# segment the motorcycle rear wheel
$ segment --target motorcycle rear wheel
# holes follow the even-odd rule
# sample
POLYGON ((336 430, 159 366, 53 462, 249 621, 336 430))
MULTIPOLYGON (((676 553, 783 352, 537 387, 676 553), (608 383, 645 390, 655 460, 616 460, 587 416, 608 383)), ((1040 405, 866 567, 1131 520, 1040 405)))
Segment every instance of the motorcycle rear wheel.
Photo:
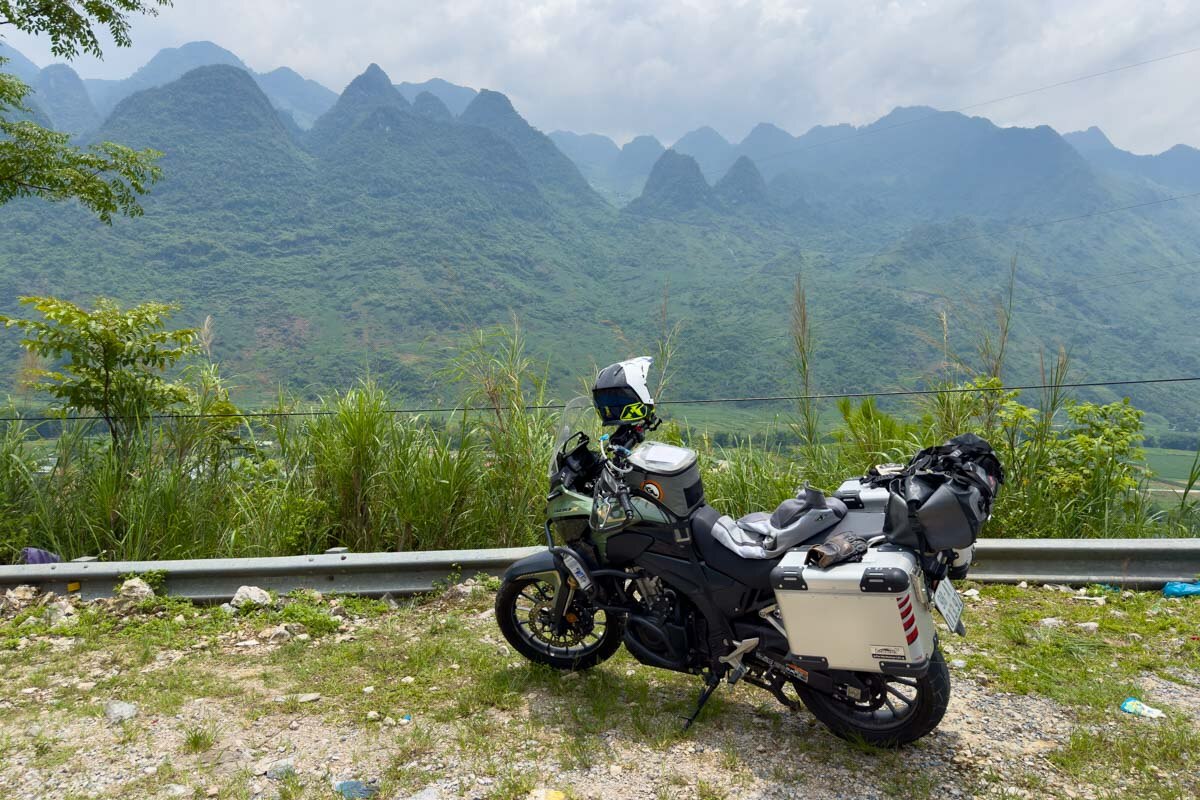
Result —
POLYGON ((943 718, 949 702, 951 686, 949 672, 940 648, 935 648, 927 673, 919 678, 912 678, 862 673, 875 690, 872 697, 857 702, 838 700, 832 696, 815 691, 801 684, 796 685, 798 695, 812 714, 840 738, 865 742, 876 747, 894 748, 916 741, 934 730, 943 718))
POLYGON ((503 583, 497 595, 495 610, 498 624, 507 641, 522 655, 531 661, 562 670, 586 670, 610 658, 621 646, 625 625, 625 618, 581 605, 578 596, 566 613, 576 617, 564 634, 556 634, 551 628, 554 588, 550 583, 536 578, 523 578, 503 583))

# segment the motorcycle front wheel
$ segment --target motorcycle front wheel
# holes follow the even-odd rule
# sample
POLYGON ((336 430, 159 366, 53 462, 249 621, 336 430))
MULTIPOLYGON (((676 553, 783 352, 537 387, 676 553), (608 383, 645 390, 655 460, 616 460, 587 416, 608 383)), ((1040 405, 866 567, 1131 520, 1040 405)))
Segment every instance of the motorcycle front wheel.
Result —
POLYGON ((567 630, 556 631, 553 621, 554 594, 555 588, 551 583, 537 578, 521 578, 502 583, 497 596, 495 608, 498 625, 507 641, 522 655, 531 661, 562 670, 586 670, 606 660, 620 648, 625 626, 625 618, 590 607, 577 594, 566 611, 567 630))
POLYGON ((927 673, 919 678, 913 678, 867 673, 859 673, 871 690, 870 696, 857 701, 843 701, 829 695, 817 692, 801 684, 795 687, 801 699, 813 715, 840 738, 864 742, 878 747, 895 748, 921 738, 935 729, 944 716, 950 697, 950 680, 948 668, 938 647, 934 652, 927 673))

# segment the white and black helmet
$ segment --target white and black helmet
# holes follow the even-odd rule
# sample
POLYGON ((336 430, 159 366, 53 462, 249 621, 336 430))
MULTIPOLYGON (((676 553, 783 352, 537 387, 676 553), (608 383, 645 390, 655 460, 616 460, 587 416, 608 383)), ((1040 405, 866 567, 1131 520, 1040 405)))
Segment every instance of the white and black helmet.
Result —
POLYGON ((652 421, 654 417, 654 401, 649 392, 646 381, 649 370, 653 362, 651 357, 643 356, 606 366, 598 375, 592 390, 594 404, 603 425, 635 424, 652 421))

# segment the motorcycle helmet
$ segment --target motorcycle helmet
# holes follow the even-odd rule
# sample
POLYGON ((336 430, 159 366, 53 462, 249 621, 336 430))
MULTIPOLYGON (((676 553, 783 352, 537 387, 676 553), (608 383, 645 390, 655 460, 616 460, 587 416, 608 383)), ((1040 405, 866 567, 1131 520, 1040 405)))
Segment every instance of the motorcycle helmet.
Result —
POLYGON ((593 402, 603 425, 635 424, 654 420, 654 403, 646 384, 647 374, 654 359, 644 356, 612 364, 600 371, 592 390, 593 402))

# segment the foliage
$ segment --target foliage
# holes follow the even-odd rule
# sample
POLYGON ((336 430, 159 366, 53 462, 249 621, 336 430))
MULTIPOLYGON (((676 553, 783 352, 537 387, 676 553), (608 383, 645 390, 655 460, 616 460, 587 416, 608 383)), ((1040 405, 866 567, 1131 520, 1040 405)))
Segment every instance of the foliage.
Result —
POLYGON ((52 297, 23 297, 21 302, 39 312, 41 319, 18 319, 0 315, 0 322, 7 328, 15 327, 23 333, 22 346, 57 365, 55 369, 37 369, 38 387, 61 402, 64 410, 97 413, 106 423, 115 447, 127 449, 133 437, 147 424, 150 415, 187 400, 190 395, 181 384, 166 381, 163 372, 196 351, 194 331, 190 329, 166 330, 165 323, 178 306, 149 302, 125 310, 111 300, 100 298, 92 310, 52 297))
POLYGON ((172 0, 0 0, 0 25, 11 25, 24 33, 49 35, 51 42, 51 50, 56 57, 71 59, 85 53, 100 58, 103 54, 95 28, 101 26, 118 47, 131 46, 129 15, 134 14, 157 15, 159 7, 172 5, 172 0))
MULTIPOLYGON (((138 151, 109 141, 81 148, 71 144, 69 134, 49 130, 34 122, 14 117, 14 112, 29 112, 24 102, 31 89, 13 75, 0 73, 0 206, 18 197, 38 197, 54 201, 74 199, 109 224, 115 214, 135 217, 144 213, 137 198, 161 177, 161 169, 154 163, 162 154, 149 148, 138 151)), ((11 25, 24 33, 49 35, 53 54, 68 59, 85 53, 98 57, 103 56, 95 28, 104 28, 117 46, 129 46, 129 14, 157 14, 157 6, 170 5, 171 0, 50 0, 0 0, 0 26, 11 25)))

